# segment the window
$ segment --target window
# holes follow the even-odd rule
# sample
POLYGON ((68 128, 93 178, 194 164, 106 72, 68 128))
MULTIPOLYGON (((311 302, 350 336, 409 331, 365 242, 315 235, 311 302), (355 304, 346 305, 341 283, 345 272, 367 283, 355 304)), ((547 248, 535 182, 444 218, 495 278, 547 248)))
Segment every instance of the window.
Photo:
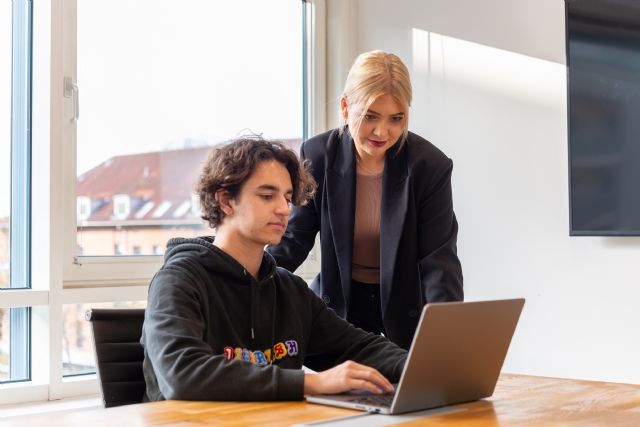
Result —
POLYGON ((0 401, 4 403, 52 399, 97 392, 88 327, 82 316, 87 308, 99 306, 144 306, 149 281, 161 264, 168 238, 176 236, 188 237, 211 232, 201 221, 197 196, 193 194, 194 176, 211 146, 251 131, 295 145, 303 136, 303 24, 305 4, 324 0, 185 1, 167 0, 62 0, 58 1, 0 0, 0 134, 11 135, 11 145, 0 143, 0 401), (37 244, 31 245, 31 235, 37 236, 37 244))
POLYGON ((132 252, 116 251, 109 238, 126 240, 128 244, 142 248, 140 255, 152 255, 153 242, 163 243, 173 236, 191 237, 211 233, 193 202, 192 193, 202 164, 211 148, 239 135, 255 133, 282 140, 297 150, 302 137, 303 113, 302 1, 284 0, 209 1, 205 0, 77 0, 77 86, 82 93, 80 106, 82 113, 77 121, 77 196, 103 199, 105 208, 93 210, 89 217, 77 222, 77 241, 82 244, 85 256, 131 255, 132 252), (118 31, 113 31, 113 22, 118 22, 118 31))
POLYGON ((91 199, 88 197, 81 196, 77 198, 77 215, 78 221, 84 221, 90 217, 91 213, 91 199))
POLYGON ((117 194, 113 196, 113 217, 116 219, 121 220, 125 219, 129 216, 131 203, 128 195, 117 194))
POLYGON ((10 308, 0 309, 0 382, 21 381, 28 380, 30 376, 29 363, 30 356, 29 349, 29 331, 30 311, 29 307, 20 307, 18 308, 10 308))
POLYGON ((190 204, 191 212, 194 216, 199 217, 201 216, 201 211, 200 200, 198 194, 192 193, 191 196, 191 202, 190 204))
POLYGON ((116 255, 124 255, 125 253, 124 245, 121 243, 115 243, 114 246, 113 253, 116 255))
POLYGON ((91 335, 90 324, 85 319, 85 314, 89 309, 98 308, 116 308, 120 309, 137 308, 146 308, 146 301, 126 301, 122 302, 98 303, 79 304, 65 304, 63 307, 63 316, 64 320, 63 325, 62 348, 63 376, 73 376, 91 374, 96 373, 91 335))
POLYGON ((10 371, 9 367, 10 359, 9 336, 9 315, 10 309, 6 309, 0 308, 0 382, 5 382, 10 380, 10 371))
MULTIPOLYGON (((7 293, 8 289, 28 289, 30 285, 30 193, 31 141, 30 136, 31 112, 31 36, 32 11, 30 2, 12 2, 5 0, 0 3, 0 85, 0 132, 10 142, 0 144, 0 235, 0 292, 7 293)), ((0 376, 0 382, 21 381, 30 379, 30 326, 31 312, 29 307, 10 305, 5 302, 4 294, 0 294, 0 376)))
MULTIPOLYGON (((5 142, 7 136, 11 134, 11 59, 12 49, 11 45, 12 33, 12 19, 11 0, 2 0, 0 4, 0 134, 5 142)), ((0 146, 0 288, 9 288, 9 208, 11 204, 11 194, 10 190, 11 180, 11 144, 2 142, 0 146)))

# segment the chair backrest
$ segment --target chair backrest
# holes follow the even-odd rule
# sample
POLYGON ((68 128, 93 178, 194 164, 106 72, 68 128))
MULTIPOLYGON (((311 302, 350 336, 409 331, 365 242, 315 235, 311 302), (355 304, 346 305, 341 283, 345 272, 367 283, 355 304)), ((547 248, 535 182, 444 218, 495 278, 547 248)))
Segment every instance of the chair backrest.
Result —
POLYGON ((91 324, 97 364, 97 372, 105 407, 110 407, 138 403, 142 401, 145 390, 145 383, 142 366, 144 357, 144 351, 140 341, 144 319, 144 309, 91 309, 86 312, 85 317, 91 324))

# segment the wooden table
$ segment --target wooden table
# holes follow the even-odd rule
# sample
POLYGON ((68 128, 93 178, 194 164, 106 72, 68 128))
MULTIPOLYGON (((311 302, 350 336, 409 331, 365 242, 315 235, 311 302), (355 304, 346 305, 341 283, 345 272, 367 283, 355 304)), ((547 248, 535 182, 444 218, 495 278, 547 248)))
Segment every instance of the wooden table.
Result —
MULTIPOLYGON (((559 426, 573 425, 640 426, 640 385, 582 381, 507 374, 502 374, 492 398, 422 413, 421 418, 411 420, 389 417, 386 425, 413 426, 519 426, 524 425, 559 426)), ((114 426, 122 427, 135 426, 201 426, 205 425, 226 426, 285 426, 345 416, 359 412, 302 402, 270 402, 251 403, 217 402, 165 401, 106 409, 81 410, 15 418, 0 424, 10 426, 76 426, 91 427, 114 426)))

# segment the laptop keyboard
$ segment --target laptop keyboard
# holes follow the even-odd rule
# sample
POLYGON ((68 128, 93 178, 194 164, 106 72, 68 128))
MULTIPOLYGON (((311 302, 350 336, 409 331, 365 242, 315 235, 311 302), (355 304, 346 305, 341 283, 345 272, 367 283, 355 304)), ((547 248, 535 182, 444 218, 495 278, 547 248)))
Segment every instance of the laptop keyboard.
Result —
POLYGON ((383 395, 361 396, 350 400, 350 401, 357 404, 377 406, 390 407, 393 401, 394 395, 387 394, 383 395))

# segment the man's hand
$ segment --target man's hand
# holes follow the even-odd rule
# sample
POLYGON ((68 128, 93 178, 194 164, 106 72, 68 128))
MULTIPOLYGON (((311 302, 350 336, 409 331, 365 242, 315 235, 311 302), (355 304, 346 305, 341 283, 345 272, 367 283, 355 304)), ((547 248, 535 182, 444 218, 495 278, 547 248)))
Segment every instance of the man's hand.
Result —
POLYGON ((348 361, 325 371, 314 374, 305 374, 304 383, 304 394, 335 394, 357 389, 366 390, 376 394, 380 394, 393 391, 394 389, 391 383, 381 374, 375 369, 352 361, 348 361))

